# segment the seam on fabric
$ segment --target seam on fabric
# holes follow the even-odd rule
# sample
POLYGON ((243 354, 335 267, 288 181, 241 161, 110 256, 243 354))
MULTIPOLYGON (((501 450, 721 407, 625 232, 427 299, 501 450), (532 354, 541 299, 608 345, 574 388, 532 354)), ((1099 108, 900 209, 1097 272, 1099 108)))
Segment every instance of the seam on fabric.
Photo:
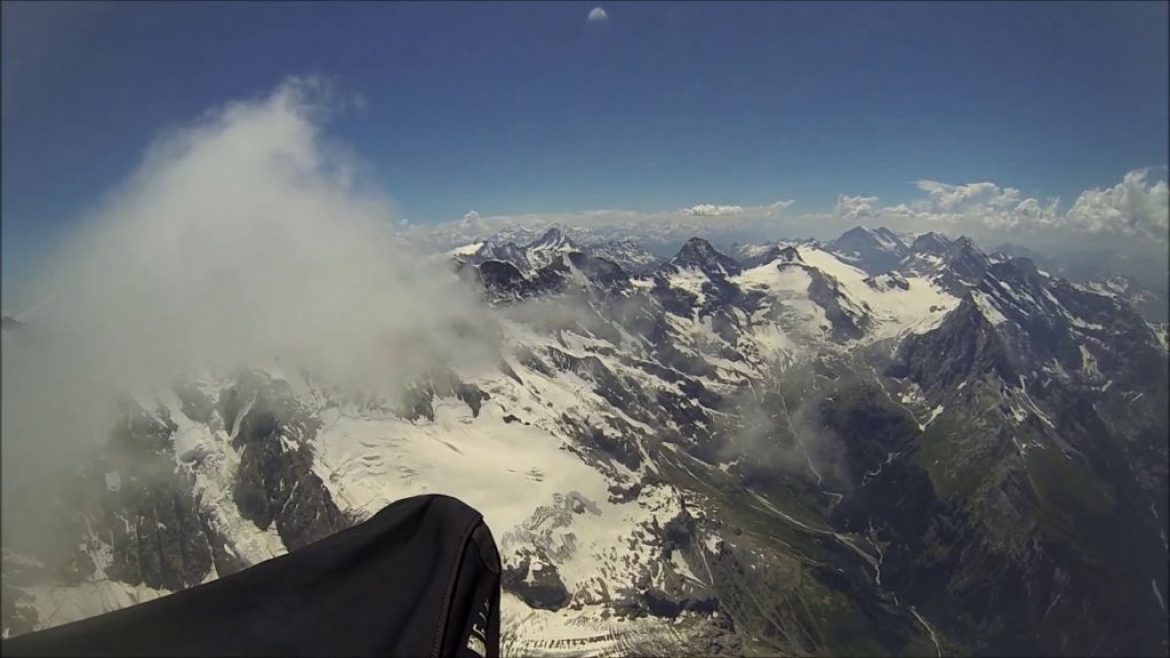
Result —
POLYGON ((433 640, 431 655, 435 658, 440 658, 441 646, 454 592, 454 588, 463 565, 463 558, 469 541, 474 531, 482 521, 482 517, 477 516, 469 525, 465 531, 459 546, 459 557, 456 565, 451 573, 443 599, 443 604, 433 640))

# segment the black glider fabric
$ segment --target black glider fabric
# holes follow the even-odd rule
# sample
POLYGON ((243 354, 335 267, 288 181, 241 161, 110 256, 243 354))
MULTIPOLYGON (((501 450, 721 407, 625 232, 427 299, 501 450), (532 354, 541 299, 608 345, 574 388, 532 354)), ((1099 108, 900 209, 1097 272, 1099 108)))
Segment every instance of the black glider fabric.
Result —
POLYGON ((3 655, 83 655, 220 656, 224 655, 339 656, 459 656, 494 658, 499 654, 499 605, 500 565, 495 543, 479 512, 453 498, 434 494, 396 501, 365 522, 296 551, 204 585, 107 614, 6 640, 1 645, 3 655))

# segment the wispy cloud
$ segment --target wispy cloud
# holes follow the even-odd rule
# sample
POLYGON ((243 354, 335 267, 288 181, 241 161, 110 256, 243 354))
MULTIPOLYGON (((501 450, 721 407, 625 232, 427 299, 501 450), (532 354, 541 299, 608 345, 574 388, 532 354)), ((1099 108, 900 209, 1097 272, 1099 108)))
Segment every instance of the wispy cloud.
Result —
POLYGON ((599 23, 608 20, 608 15, 604 8, 598 7, 594 7, 589 13, 587 17, 587 22, 592 23, 599 23))

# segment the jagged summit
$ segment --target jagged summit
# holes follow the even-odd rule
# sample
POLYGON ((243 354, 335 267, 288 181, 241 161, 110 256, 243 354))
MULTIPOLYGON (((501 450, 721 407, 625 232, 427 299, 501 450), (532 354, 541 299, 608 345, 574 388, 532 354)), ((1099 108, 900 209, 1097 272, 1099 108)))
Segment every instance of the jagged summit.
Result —
POLYGON ((906 247, 901 238, 886 227, 870 228, 862 225, 858 225, 844 233, 834 241, 844 248, 854 245, 863 246, 875 245, 886 250, 904 250, 906 247))
POLYGON ((909 251, 902 239, 885 227, 873 229, 858 225, 827 244, 825 248, 856 266, 872 274, 877 274, 894 268, 909 251))
POLYGON ((582 247, 573 241, 558 227, 550 228, 539 238, 525 245, 523 249, 528 260, 534 268, 539 269, 552 263, 564 254, 581 251, 582 247))
POLYGON ((569 238, 560 227, 554 226, 548 229, 538 238, 525 246, 526 249, 530 249, 561 248, 566 247, 579 248, 578 245, 569 238))
POLYGON ((933 231, 921 234, 914 239, 910 246, 910 250, 916 253, 924 253, 937 255, 941 255, 947 248, 950 244, 950 240, 941 234, 933 231))
POLYGON ((741 269, 738 262, 715 249, 706 239, 695 237, 688 240, 668 263, 677 268, 696 268, 710 275, 728 275, 738 273, 741 269))
POLYGON ((636 273, 650 270, 660 262, 659 258, 645 249, 639 241, 629 238, 625 239, 590 243, 583 247, 589 254, 609 260, 619 265, 627 271, 636 273))
POLYGON ((794 246, 778 247, 769 252, 770 260, 778 260, 784 262, 803 262, 798 249, 794 246))

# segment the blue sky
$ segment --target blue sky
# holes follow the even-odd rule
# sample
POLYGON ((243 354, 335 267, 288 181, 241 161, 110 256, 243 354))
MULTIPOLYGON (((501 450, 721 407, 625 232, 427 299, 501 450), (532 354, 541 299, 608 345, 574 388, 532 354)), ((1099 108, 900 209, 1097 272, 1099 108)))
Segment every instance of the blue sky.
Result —
POLYGON ((831 209, 839 193, 879 196, 892 204, 916 195, 919 178, 955 183, 990 181, 1018 188, 1024 196, 1074 198, 1083 189, 1115 185, 1128 171, 1167 163, 1167 3, 665 3, 601 3, 609 20, 590 24, 585 17, 597 3, 210 3, 3 3, 3 268, 8 275, 129 173, 158 131, 183 124, 225 101, 267 94, 290 74, 320 73, 365 99, 365 107, 334 119, 329 133, 365 158, 375 179, 414 223, 454 219, 473 208, 484 215, 614 208, 648 211, 706 202, 754 205, 792 198, 804 210, 831 209))

